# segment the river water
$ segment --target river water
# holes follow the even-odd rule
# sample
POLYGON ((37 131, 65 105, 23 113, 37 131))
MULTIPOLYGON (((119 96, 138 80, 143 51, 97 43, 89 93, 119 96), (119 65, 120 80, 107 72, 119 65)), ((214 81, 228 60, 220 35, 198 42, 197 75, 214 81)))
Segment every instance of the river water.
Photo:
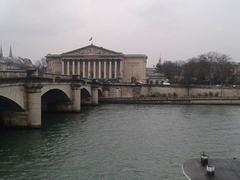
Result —
POLYGON ((155 179, 183 180, 181 165, 185 160, 195 157, 199 157, 200 151, 205 151, 209 153, 210 157, 219 158, 225 158, 240 157, 240 107, 236 106, 202 106, 198 105, 194 106, 174 105, 98 105, 100 106, 84 108, 81 114, 48 114, 44 116, 42 129, 36 130, 1 130, 0 135, 0 179, 88 179, 115 180, 122 179, 139 180, 144 179, 148 180, 155 179))

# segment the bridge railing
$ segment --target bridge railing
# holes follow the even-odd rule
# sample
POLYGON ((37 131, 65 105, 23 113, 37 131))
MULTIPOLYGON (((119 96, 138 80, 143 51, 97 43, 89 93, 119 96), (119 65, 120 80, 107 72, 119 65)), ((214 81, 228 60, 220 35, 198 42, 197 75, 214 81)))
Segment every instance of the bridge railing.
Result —
POLYGON ((82 81, 88 83, 94 82, 93 81, 92 79, 84 78, 83 78, 79 75, 63 75, 55 74, 45 73, 38 76, 38 77, 50 80, 53 80, 54 82, 65 81, 82 81))
POLYGON ((101 82, 95 79, 88 78, 84 78, 79 75, 65 75, 46 73, 42 73, 38 72, 35 68, 31 68, 26 70, 6 71, 0 71, 0 79, 1 79, 0 83, 2 83, 9 82, 11 79, 11 82, 19 82, 29 80, 38 81, 40 80, 44 82, 44 81, 51 82, 73 82, 92 83, 101 83, 101 82))
POLYGON ((65 75, 61 75, 46 73, 40 75, 38 76, 43 78, 50 79, 58 79, 67 80, 71 80, 72 78, 72 76, 65 75))
POLYGON ((22 70, 17 70, 19 71, 0 71, 0 79, 17 78, 26 78, 27 76, 27 72, 22 70))
POLYGON ((30 70, 26 70, 6 71, 0 71, 0 79, 4 80, 4 79, 8 80, 9 79, 16 79, 33 78, 37 78, 50 80, 57 81, 65 81, 78 80, 82 80, 87 81, 90 79, 84 79, 77 75, 62 75, 46 73, 39 73, 34 69, 28 69, 30 70))

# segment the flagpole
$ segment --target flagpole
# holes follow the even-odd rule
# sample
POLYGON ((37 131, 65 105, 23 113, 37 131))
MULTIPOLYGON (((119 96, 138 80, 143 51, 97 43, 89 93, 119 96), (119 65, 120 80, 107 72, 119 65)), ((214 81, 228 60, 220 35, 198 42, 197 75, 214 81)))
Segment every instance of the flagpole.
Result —
POLYGON ((92 36, 89 40, 91 43, 92 46, 93 44, 93 40, 92 36))

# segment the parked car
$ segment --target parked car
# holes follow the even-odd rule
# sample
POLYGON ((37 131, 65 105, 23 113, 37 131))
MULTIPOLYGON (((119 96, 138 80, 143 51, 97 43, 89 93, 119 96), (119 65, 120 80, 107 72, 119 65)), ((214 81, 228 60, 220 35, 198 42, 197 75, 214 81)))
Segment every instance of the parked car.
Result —
POLYGON ((136 84, 139 85, 144 84, 144 83, 140 81, 136 81, 136 84))
POLYGON ((168 82, 163 82, 163 85, 165 86, 169 86, 172 85, 168 82))

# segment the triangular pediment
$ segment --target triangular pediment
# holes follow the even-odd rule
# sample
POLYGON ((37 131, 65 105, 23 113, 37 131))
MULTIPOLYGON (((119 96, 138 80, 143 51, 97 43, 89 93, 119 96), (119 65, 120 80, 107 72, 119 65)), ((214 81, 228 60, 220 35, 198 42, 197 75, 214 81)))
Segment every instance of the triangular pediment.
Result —
POLYGON ((100 47, 94 45, 91 45, 81 48, 71 51, 64 53, 61 55, 68 56, 90 56, 88 55, 93 56, 91 55, 98 56, 114 56, 118 55, 116 56, 122 55, 122 53, 116 52, 100 47))

